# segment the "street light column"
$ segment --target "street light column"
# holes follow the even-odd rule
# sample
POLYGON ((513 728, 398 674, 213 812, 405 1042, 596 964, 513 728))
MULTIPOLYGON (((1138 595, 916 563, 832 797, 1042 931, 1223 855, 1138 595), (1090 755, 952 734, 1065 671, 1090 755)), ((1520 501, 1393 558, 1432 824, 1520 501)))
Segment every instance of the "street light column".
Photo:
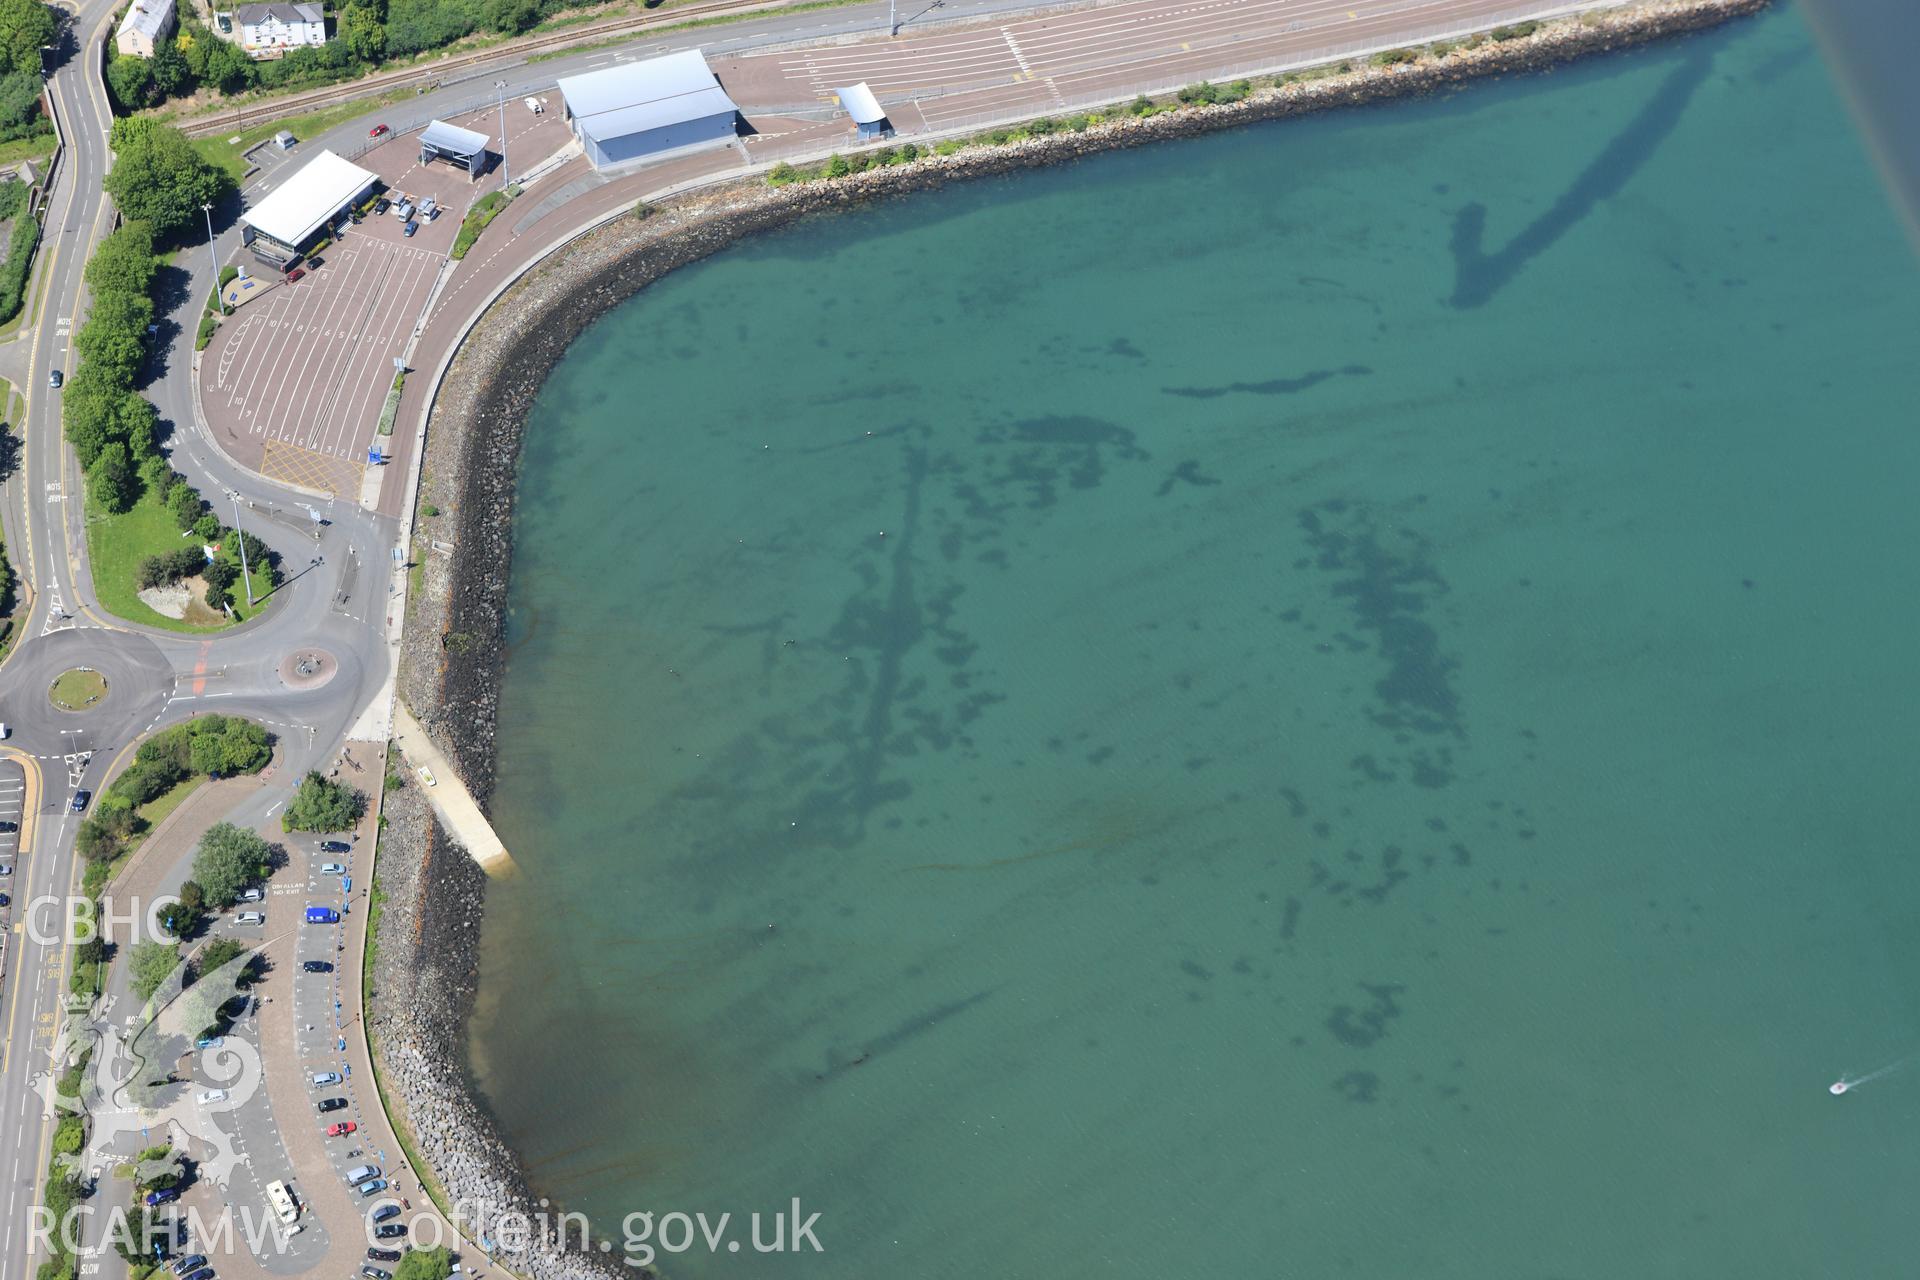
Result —
POLYGON ((243 568, 243 578, 245 582, 248 599, 248 607, 252 608, 256 604, 251 586, 250 575, 243 530, 240 521, 238 501, 239 495, 237 491, 230 490, 229 495, 233 503, 236 535, 239 544, 243 568))
MULTIPOLYGON (((210 214, 212 206, 209 202, 201 205, 206 222, 209 240, 209 250, 210 262, 213 272, 213 285, 215 298, 218 299, 220 286, 219 277, 219 269, 210 214)), ((221 309, 224 313, 224 304, 221 309)))
POLYGON ((508 161, 506 125, 504 115, 504 91, 508 82, 504 80, 498 80, 496 85, 500 124, 503 192, 510 183, 510 173, 508 161))

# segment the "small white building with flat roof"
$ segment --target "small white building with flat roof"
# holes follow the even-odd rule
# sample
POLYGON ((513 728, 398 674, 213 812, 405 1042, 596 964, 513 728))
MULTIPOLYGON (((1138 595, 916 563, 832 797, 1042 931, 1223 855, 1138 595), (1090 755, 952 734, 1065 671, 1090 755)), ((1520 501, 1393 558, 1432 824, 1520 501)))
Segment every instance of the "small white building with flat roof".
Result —
POLYGON ((738 108, 718 82, 701 51, 691 50, 562 79, 557 82, 566 106, 568 123, 594 167, 603 171, 627 168, 683 153, 731 143, 737 136, 738 108))
POLYGON ((377 182, 376 175, 324 149, 261 201, 241 214, 243 238, 257 256, 283 264, 298 255, 336 216, 363 198, 377 182))

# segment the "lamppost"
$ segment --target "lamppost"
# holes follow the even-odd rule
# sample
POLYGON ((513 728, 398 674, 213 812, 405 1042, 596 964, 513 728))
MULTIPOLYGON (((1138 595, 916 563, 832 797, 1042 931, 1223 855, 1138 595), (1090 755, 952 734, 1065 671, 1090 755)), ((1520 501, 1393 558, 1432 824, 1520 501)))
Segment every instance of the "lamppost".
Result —
MULTIPOLYGON (((213 269, 213 288, 216 301, 218 300, 220 287, 218 263, 210 214, 212 205, 204 202, 201 206, 206 221, 209 244, 210 263, 213 269)), ((224 304, 220 304, 220 309, 224 314, 224 304)))
POLYGON ((504 113, 504 91, 508 83, 504 79, 496 81, 497 98, 499 105, 503 193, 510 184, 507 148, 507 140, 504 113))
POLYGON ((238 501, 239 495, 237 491, 229 490, 234 509, 236 538, 239 544, 243 568, 243 578, 245 582, 249 608, 253 608, 255 601, 251 583, 243 531, 240 521, 238 501))

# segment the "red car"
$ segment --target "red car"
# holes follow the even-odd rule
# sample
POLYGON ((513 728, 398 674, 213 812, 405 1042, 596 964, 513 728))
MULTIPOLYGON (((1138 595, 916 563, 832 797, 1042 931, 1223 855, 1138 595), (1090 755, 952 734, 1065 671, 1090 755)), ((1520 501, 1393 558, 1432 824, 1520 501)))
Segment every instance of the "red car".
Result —
POLYGON ((389 125, 382 123, 370 128, 368 136, 371 139, 379 138, 390 132, 389 125))
POLYGON ((307 270, 303 267, 295 267, 286 274, 285 279, 286 283, 291 284, 305 277, 307 270))
POLYGON ((328 1127, 326 1132, 328 1137, 337 1137, 351 1134, 356 1131, 357 1127, 356 1123, 351 1121, 335 1122, 328 1127))

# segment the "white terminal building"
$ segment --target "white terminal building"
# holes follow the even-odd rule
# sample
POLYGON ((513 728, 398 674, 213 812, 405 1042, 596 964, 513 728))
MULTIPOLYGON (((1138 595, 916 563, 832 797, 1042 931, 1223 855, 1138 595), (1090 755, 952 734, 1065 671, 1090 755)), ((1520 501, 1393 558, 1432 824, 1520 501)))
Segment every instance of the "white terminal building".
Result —
POLYGON ((337 216, 364 198, 378 182, 377 175, 324 149, 258 204, 242 213, 243 239, 256 258, 282 268, 298 257, 337 216))
POLYGON ((733 143, 737 135, 738 108, 719 83, 700 51, 692 50, 558 80, 570 127, 597 171, 619 170, 694 151, 733 143))

